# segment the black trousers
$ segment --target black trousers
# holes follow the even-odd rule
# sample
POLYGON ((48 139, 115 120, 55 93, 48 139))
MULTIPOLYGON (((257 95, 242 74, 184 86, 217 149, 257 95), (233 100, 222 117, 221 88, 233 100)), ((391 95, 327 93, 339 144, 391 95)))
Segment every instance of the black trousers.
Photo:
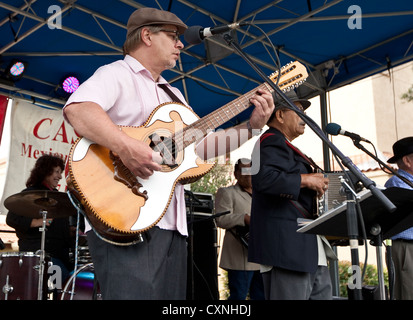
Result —
POLYGON ((95 270, 95 275, 99 284, 103 300, 186 300, 187 260, 187 254, 186 239, 176 231, 163 230, 157 227, 148 230, 148 237, 144 237, 144 242, 128 246, 117 246, 100 239, 92 230, 87 233, 88 244, 95 270))

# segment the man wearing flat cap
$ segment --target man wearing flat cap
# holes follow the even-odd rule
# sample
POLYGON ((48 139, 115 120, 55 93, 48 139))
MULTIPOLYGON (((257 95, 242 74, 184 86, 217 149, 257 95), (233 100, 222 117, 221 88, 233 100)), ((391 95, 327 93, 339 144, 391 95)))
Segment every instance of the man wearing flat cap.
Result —
POLYGON ((328 188, 328 179, 321 173, 315 173, 316 164, 292 144, 293 140, 304 133, 305 123, 298 114, 310 106, 310 101, 299 99, 294 91, 290 91, 287 96, 296 106, 298 110, 293 110, 282 100, 276 101, 274 111, 268 123, 269 129, 262 134, 253 151, 252 162, 259 162, 259 171, 256 175, 252 175, 252 204, 250 226, 249 261, 260 264, 264 286, 264 292, 267 300, 305 300, 312 299, 327 300, 332 298, 332 289, 330 277, 327 265, 327 257, 335 258, 333 252, 324 238, 313 234, 298 233, 297 218, 313 219, 316 211, 316 198, 322 196, 328 188))
MULTIPOLYGON (((157 106, 169 102, 180 102, 187 105, 182 93, 176 88, 171 86, 161 75, 163 71, 174 68, 184 46, 179 37, 188 27, 173 13, 152 8, 141 8, 132 13, 127 23, 127 35, 123 47, 124 59, 101 67, 71 95, 64 108, 64 116, 74 128, 78 134, 112 151, 130 171, 136 177, 147 180, 155 171, 161 171, 162 154, 154 151, 147 143, 128 136, 119 126, 142 126, 157 106)), ((103 299, 186 299, 186 253, 187 220, 183 186, 177 182, 167 210, 156 226, 145 232, 142 243, 126 246, 117 246, 102 240, 92 231, 87 232, 89 247, 103 299)), ((270 93, 260 90, 250 101, 255 107, 247 124, 240 124, 230 134, 239 135, 240 130, 249 130, 248 138, 252 136, 252 129, 261 129, 267 121, 273 109, 273 99, 270 93)), ((211 134, 197 145, 198 154, 204 159, 206 154, 212 157, 217 156, 208 149, 209 144, 225 132, 216 132, 211 134)), ((241 135, 239 145, 247 139, 246 135, 241 135)))
MULTIPOLYGON (((392 237, 392 255, 395 271, 394 296, 396 300, 413 300, 413 226, 392 237)), ((391 163, 396 163, 398 167, 397 175, 392 176, 385 184, 385 188, 395 187, 404 188, 413 190, 412 184, 413 182, 413 137, 407 137, 397 141, 393 145, 393 156, 386 162, 391 163), (411 182, 410 184, 403 179, 411 182)))

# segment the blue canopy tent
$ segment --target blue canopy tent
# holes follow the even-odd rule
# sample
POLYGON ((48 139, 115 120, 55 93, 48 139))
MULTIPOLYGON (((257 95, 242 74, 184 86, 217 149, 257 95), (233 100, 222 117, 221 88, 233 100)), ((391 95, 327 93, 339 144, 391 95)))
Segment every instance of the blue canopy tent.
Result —
MULTIPOLYGON (((41 105, 61 108, 68 96, 62 89, 61 80, 68 75, 75 75, 82 83, 100 66, 122 58, 122 47, 125 37, 127 20, 131 12, 143 6, 159 7, 176 13, 188 26, 199 25, 205 27, 244 21, 254 23, 267 33, 280 57, 281 66, 296 59, 306 66, 309 76, 306 83, 298 89, 299 96, 310 98, 413 59, 413 6, 410 1, 397 0, 392 2, 381 0, 372 1, 322 0, 256 0, 252 1, 228 0, 224 2, 193 0, 111 0, 89 1, 85 0, 37 1, 9 0, 0 2, 0 73, 0 93, 11 97, 27 99, 41 105), (23 77, 15 82, 5 77, 9 63, 16 58, 28 63, 23 77)), ((218 35, 207 39, 200 45, 186 45, 176 68, 164 73, 165 78, 181 89, 196 113, 202 117, 259 85, 263 81, 241 57, 234 53, 218 35)), ((274 52, 260 30, 252 26, 244 26, 231 33, 246 53, 250 55, 258 66, 268 75, 276 70, 274 52)), ((248 111, 225 124, 233 125, 246 119, 248 111)))

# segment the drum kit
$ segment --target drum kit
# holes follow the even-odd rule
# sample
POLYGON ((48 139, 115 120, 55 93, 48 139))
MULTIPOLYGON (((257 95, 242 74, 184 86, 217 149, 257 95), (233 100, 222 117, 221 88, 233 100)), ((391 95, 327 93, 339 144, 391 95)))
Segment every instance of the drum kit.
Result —
MULTIPOLYGON (((59 299, 63 300, 68 299, 75 300, 96 298, 96 281, 93 281, 94 277, 93 264, 90 259, 82 260, 83 265, 78 269, 78 263, 79 217, 79 213, 72 201, 70 195, 62 192, 45 190, 40 190, 36 191, 25 191, 8 197, 4 202, 5 207, 10 211, 18 215, 35 219, 42 218, 42 226, 38 229, 41 233, 41 248, 36 253, 30 252, 10 252, 0 253, 0 300, 47 300, 49 290, 47 269, 52 265, 51 259, 47 255, 45 251, 45 244, 47 228, 46 225, 47 219, 62 218, 67 218, 71 216, 78 215, 75 252, 75 267, 71 276, 65 284, 64 288, 57 293, 59 299), (92 289, 94 294, 92 298, 92 289), (75 280, 79 280, 77 284, 75 280)), ((87 247, 83 246, 82 251, 88 251, 87 247)))

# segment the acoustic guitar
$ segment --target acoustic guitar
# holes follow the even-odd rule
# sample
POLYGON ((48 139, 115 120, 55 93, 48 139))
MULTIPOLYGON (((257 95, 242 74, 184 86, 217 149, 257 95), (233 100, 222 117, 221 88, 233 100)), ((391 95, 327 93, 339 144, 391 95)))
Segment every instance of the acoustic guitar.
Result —
MULTIPOLYGON (((156 225, 165 213, 170 203, 177 182, 184 184, 195 181, 210 171, 215 165, 215 161, 203 161, 196 154, 195 145, 212 130, 220 126, 251 106, 250 99, 258 89, 254 89, 202 118, 198 117, 191 109, 184 105, 176 102, 163 104, 155 108, 146 122, 141 126, 120 126, 120 129, 130 136, 146 143, 154 150, 160 152, 163 159, 162 170, 156 172, 147 180, 135 177, 116 155, 106 148, 83 137, 78 138, 72 146, 68 160, 67 186, 70 194, 78 200, 79 206, 97 235, 104 240, 119 245, 127 245, 140 241, 142 233, 156 225)), ((286 91, 300 85, 308 76, 306 68, 298 62, 293 62, 281 68, 278 81, 278 72, 269 77, 275 84, 277 80, 279 88, 286 91)), ((273 92, 271 86, 265 83, 258 87, 273 92)))

